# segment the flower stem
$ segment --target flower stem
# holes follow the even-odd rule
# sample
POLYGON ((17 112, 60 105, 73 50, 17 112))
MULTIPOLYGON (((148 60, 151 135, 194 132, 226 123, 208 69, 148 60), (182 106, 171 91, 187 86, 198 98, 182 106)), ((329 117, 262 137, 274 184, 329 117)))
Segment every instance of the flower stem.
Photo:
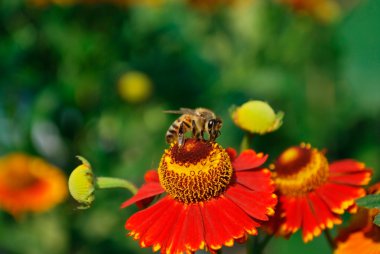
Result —
POLYGON ((332 237, 329 229, 327 227, 324 231, 324 234, 327 241, 332 250, 336 249, 336 245, 332 237))
POLYGON ((247 248, 247 254, 262 254, 266 246, 269 242, 272 239, 273 235, 265 235, 263 239, 260 241, 258 236, 253 237, 248 239, 247 248))
POLYGON ((243 151, 249 149, 251 146, 251 140, 253 136, 251 133, 248 132, 247 131, 243 137, 240 147, 240 150, 243 151))
POLYGON ((97 177, 96 180, 97 187, 101 189, 114 188, 124 188, 129 190, 132 194, 136 194, 137 190, 137 188, 130 182, 124 179, 108 177, 97 177))

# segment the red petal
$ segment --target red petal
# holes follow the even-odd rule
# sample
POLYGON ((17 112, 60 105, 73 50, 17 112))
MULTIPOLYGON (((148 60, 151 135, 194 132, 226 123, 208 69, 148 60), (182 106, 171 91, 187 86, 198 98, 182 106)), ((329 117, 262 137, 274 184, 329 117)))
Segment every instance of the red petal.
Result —
POLYGON ((286 233, 293 233, 297 231, 301 226, 302 218, 302 211, 300 199, 304 199, 302 197, 300 198, 281 196, 280 197, 280 201, 282 205, 284 211, 285 221, 283 226, 286 233))
POLYGON ((187 227, 183 234, 182 235, 184 241, 189 250, 194 251, 194 252, 199 249, 203 249, 205 244, 205 238, 204 234, 205 230, 203 225, 201 211, 200 213, 200 208, 198 204, 193 204, 188 206, 188 212, 186 218, 187 223, 187 227))
POLYGON ((181 214, 181 209, 183 209, 183 205, 176 201, 167 197, 161 200, 154 205, 131 216, 127 221, 126 228, 132 231, 130 235, 133 235, 135 239, 140 239, 140 246, 145 247, 153 245, 153 249, 157 250, 161 248, 165 248, 166 241, 170 238, 172 230, 176 225, 179 214, 181 214))
POLYGON ((353 173, 343 174, 330 174, 329 178, 329 182, 351 185, 364 185, 368 183, 370 181, 372 172, 368 170, 364 170, 362 171, 353 173))
POLYGON ((268 156, 269 155, 264 155, 261 153, 257 154, 254 150, 249 149, 242 152, 236 159, 232 161, 233 168, 237 171, 247 170, 256 168, 262 165, 266 160, 268 156))
POLYGON ((251 216, 257 219, 264 220, 268 220, 267 214, 271 214, 271 211, 268 207, 273 209, 277 201, 276 197, 273 193, 269 192, 264 192, 252 191, 239 184, 235 184, 230 186, 226 191, 225 195, 243 210, 251 216))
POLYGON ((308 194, 308 196, 310 201, 313 209, 314 211, 319 224, 319 227, 322 229, 328 228, 332 228, 334 224, 339 224, 342 222, 341 221, 338 216, 331 212, 329 208, 326 203, 324 203, 321 199, 316 193, 312 192, 308 194))
POLYGON ((202 220, 202 216, 199 208, 197 204, 191 204, 189 205, 184 205, 184 209, 181 210, 176 224, 171 234, 166 242, 167 242, 161 250, 161 253, 179 253, 192 251, 196 251, 204 248, 205 244, 204 235, 204 230, 202 220))
POLYGON ((134 236, 135 239, 139 239, 143 233, 150 229, 151 225, 153 225, 158 222, 161 222, 162 216, 165 220, 168 215, 167 210, 172 207, 172 200, 167 197, 162 199, 155 204, 148 208, 140 211, 131 216, 126 222, 125 227, 127 230, 131 230, 130 235, 134 236))
POLYGON ((231 162, 232 161, 236 158, 237 154, 236 150, 232 148, 228 148, 224 150, 228 153, 228 154, 230 158, 231 162))
POLYGON ((274 186, 273 183, 271 179, 271 174, 269 170, 265 169, 258 171, 240 171, 236 172, 236 182, 237 182, 252 190, 256 191, 271 192, 271 194, 274 190, 274 186))
POLYGON ((354 200, 364 195, 365 193, 364 189, 350 186, 330 183, 328 183, 316 189, 316 192, 322 199, 330 208, 334 213, 342 214, 349 206, 353 204, 354 200))
POLYGON ((302 237, 305 243, 311 240, 312 240, 314 236, 316 236, 320 235, 321 231, 318 225, 317 221, 316 216, 311 209, 310 205, 307 199, 305 198, 301 198, 300 200, 300 204, 302 212, 302 237))
POLYGON ((186 244, 185 246, 183 235, 186 234, 187 226, 187 221, 186 221, 188 210, 184 204, 183 208, 179 212, 177 221, 171 232, 167 237, 167 239, 161 239, 166 242, 162 244, 161 253, 181 253, 186 251, 186 244))
POLYGON ((157 170, 148 170, 145 174, 144 176, 145 182, 154 182, 159 183, 159 178, 157 170))
POLYGON ((344 159, 346 160, 342 160, 334 162, 329 165, 331 173, 336 173, 351 172, 355 172, 363 170, 367 170, 369 169, 365 169, 365 165, 364 164, 354 160, 350 159, 344 159))
POLYGON ((139 201, 158 195, 164 192, 164 190, 159 183, 153 182, 149 182, 147 183, 142 185, 141 187, 135 195, 123 203, 122 202, 121 208, 124 208, 139 201))
POLYGON ((203 207, 201 207, 201 211, 203 219, 205 230, 205 237, 208 248, 215 250, 220 249, 227 241, 233 237, 229 233, 224 225, 224 221, 220 214, 222 208, 214 205, 215 200, 211 200, 206 202, 205 202, 203 207))
POLYGON ((252 235, 258 234, 256 228, 261 225, 251 218, 240 208, 233 202, 226 197, 222 196, 217 200, 217 206, 221 207, 220 211, 222 214, 223 221, 229 230, 233 238, 238 240, 245 239, 245 232, 252 235))

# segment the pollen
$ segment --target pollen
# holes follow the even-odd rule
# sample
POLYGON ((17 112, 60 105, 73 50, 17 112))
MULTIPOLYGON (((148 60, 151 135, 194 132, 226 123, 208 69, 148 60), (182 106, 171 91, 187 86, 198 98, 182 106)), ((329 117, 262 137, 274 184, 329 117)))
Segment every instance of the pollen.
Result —
POLYGON ((328 162, 323 152, 321 152, 316 149, 312 148, 307 144, 302 144, 298 147, 291 147, 282 153, 277 160, 274 166, 275 170, 274 179, 277 187, 282 194, 289 196, 301 196, 316 189, 327 181, 329 174, 329 167, 328 162))
POLYGON ((230 158, 225 150, 218 143, 192 139, 188 139, 181 148, 176 143, 172 144, 170 148, 165 151, 160 163, 158 171, 161 184, 169 195, 175 199, 188 204, 202 202, 221 195, 224 192, 231 180, 233 171, 230 158))

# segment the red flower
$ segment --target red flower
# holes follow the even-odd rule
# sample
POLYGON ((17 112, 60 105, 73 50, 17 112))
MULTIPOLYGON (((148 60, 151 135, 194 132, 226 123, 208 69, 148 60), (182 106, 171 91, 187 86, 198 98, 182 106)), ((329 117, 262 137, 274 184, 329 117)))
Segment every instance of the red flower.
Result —
POLYGON ((273 223, 279 227, 275 232, 280 235, 288 236, 302 228, 302 237, 305 242, 312 240, 314 236, 318 236, 326 228, 332 228, 334 224, 342 223, 339 214, 343 214, 345 210, 355 207, 354 200, 364 195, 366 191, 360 186, 369 183, 371 174, 371 170, 367 169, 362 163, 349 159, 339 161, 329 164, 323 152, 311 148, 310 145, 301 144, 299 147, 292 147, 283 152, 276 161, 274 166, 276 171, 273 175, 279 195, 279 204, 277 216, 277 221, 273 223))
POLYGON ((139 239, 141 248, 152 246, 154 251, 161 249, 161 253, 185 253, 194 252, 200 249, 205 249, 212 252, 219 249, 224 245, 232 246, 235 240, 244 240, 248 234, 256 235, 261 222, 268 220, 268 215, 273 215, 276 202, 270 171, 260 167, 268 158, 262 154, 257 154, 252 150, 247 150, 237 157, 233 149, 226 150, 216 143, 211 143, 189 139, 181 149, 175 144, 165 151, 157 171, 149 171, 146 175, 146 183, 141 187, 136 195, 122 204, 123 208, 137 202, 143 202, 165 192, 167 194, 155 204, 131 216, 127 221, 125 227, 135 239, 139 239))

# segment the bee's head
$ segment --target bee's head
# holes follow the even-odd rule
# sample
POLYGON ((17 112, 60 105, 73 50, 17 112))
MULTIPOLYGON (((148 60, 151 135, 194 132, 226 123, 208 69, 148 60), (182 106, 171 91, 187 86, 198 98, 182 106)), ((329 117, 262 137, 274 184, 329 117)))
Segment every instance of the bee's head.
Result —
POLYGON ((222 126, 222 121, 218 116, 217 118, 209 120, 207 124, 207 128, 210 136, 210 140, 214 140, 221 134, 220 130, 222 126))

